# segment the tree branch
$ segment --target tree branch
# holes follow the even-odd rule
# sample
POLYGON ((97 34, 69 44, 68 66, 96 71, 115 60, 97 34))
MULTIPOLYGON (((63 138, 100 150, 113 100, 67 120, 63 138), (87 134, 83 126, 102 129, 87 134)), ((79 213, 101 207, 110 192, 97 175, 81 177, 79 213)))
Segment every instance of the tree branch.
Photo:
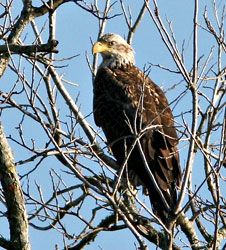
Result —
POLYGON ((11 249, 12 247, 12 246, 11 242, 7 240, 2 237, 0 237, 0 247, 4 248, 5 249, 11 249))
POLYGON ((25 54, 29 55, 30 54, 39 52, 54 53, 58 53, 58 51, 56 48, 58 44, 58 41, 54 40, 52 40, 45 44, 26 45, 11 44, 1 45, 0 46, 0 54, 4 53, 21 54, 25 54))
POLYGON ((6 204, 8 212, 8 219, 10 231, 10 241, 13 246, 12 250, 29 250, 30 246, 28 236, 28 224, 23 194, 20 184, 18 175, 17 174, 14 162, 12 153, 5 136, 3 130, 3 128, 0 123, 0 167, 1 165, 0 172, 0 179, 1 183, 4 193, 6 204))
POLYGON ((197 250, 200 249, 199 240, 196 233, 192 221, 191 223, 188 219, 184 214, 185 213, 181 213, 177 221, 177 222, 181 227, 182 231, 184 232, 190 243, 190 245, 193 250, 197 250))

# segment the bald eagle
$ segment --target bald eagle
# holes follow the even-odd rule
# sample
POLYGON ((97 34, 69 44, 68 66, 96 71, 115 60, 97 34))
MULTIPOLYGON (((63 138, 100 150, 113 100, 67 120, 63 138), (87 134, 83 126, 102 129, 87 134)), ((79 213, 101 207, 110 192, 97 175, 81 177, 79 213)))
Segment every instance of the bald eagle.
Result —
POLYGON ((181 179, 181 173, 177 146, 178 140, 171 109, 163 92, 151 79, 135 66, 134 52, 131 46, 120 36, 116 34, 104 34, 93 46, 93 54, 100 53, 103 59, 99 67, 94 80, 94 93, 93 108, 94 118, 96 125, 102 128, 107 140, 109 146, 119 166, 126 166, 125 170, 128 174, 130 181, 136 185, 142 185, 148 192, 154 213, 164 222, 172 211, 176 203, 177 197, 177 189, 180 185, 181 179))

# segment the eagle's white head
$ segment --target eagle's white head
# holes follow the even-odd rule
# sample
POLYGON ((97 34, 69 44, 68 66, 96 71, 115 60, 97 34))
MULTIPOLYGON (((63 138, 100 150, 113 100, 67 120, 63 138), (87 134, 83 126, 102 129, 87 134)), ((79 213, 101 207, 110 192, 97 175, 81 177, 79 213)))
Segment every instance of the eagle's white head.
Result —
POLYGON ((106 34, 101 37, 93 46, 93 54, 100 53, 101 53, 103 60, 100 66, 101 67, 107 67, 112 68, 130 65, 133 65, 135 62, 134 55, 134 51, 130 45, 120 36, 119 35, 110 33, 111 34, 106 34))

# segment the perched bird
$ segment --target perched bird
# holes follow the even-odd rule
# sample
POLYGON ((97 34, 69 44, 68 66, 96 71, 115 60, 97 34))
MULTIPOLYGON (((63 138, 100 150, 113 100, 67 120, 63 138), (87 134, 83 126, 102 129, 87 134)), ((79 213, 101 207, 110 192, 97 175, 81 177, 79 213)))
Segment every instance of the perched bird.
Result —
POLYGON ((102 128, 110 148, 119 165, 125 166, 125 171, 130 181, 136 185, 142 185, 148 192, 154 213, 165 223, 169 214, 174 208, 177 198, 177 192, 176 188, 180 186, 181 178, 181 174, 178 151, 177 147, 178 139, 174 123, 173 115, 163 91, 146 75, 140 69, 135 66, 134 52, 131 46, 120 36, 116 34, 104 34, 93 46, 93 54, 100 53, 103 59, 99 67, 94 80, 94 93, 93 108, 94 118, 96 125, 102 128))

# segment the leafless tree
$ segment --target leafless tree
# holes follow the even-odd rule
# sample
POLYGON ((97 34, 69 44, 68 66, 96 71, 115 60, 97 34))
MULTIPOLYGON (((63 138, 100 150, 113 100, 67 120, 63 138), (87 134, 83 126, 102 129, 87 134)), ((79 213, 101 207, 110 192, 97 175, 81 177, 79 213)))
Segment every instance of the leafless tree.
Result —
MULTIPOLYGON (((218 249, 225 248, 226 231, 225 210, 225 166, 225 89, 226 77, 225 2, 218 0, 206 1, 206 5, 197 0, 193 0, 193 10, 190 30, 191 36, 179 42, 172 22, 164 14, 157 0, 135 1, 140 8, 137 15, 131 13, 131 1, 115 1, 51 0, 47 1, 17 0, 5 0, 0 2, 0 77, 0 113, 1 117, 0 138, 0 201, 1 221, 8 221, 10 235, 5 235, 5 231, 1 226, 0 247, 7 249, 30 249, 29 234, 29 227, 42 231, 54 231, 62 236, 62 244, 55 249, 83 249, 97 239, 100 233, 120 231, 126 229, 135 237, 130 239, 134 243, 134 249, 158 248, 163 249, 218 249), (57 23, 56 12, 60 13, 62 6, 69 5, 73 8, 93 17, 97 22, 91 25, 98 31, 90 41, 94 41, 104 33, 107 26, 118 19, 127 26, 126 34, 128 42, 132 43, 145 17, 146 25, 155 26, 152 37, 161 37, 161 45, 165 48, 171 59, 171 65, 163 65, 158 62, 151 62, 148 69, 159 70, 164 74, 173 76, 176 80, 168 89, 166 95, 174 96, 169 100, 174 113, 180 141, 181 164, 183 171, 183 179, 176 208, 176 218, 171 222, 173 230, 169 230, 152 212, 150 204, 140 190, 134 189, 120 177, 120 169, 107 147, 103 133, 93 123, 91 114, 84 114, 81 108, 87 104, 79 100, 79 86, 65 79, 63 74, 67 66, 76 56, 72 54, 66 59, 54 55, 58 52, 58 45, 64 34, 56 34, 57 23)), ((86 52, 87 72, 90 76, 90 90, 97 67, 97 59, 86 52)))

